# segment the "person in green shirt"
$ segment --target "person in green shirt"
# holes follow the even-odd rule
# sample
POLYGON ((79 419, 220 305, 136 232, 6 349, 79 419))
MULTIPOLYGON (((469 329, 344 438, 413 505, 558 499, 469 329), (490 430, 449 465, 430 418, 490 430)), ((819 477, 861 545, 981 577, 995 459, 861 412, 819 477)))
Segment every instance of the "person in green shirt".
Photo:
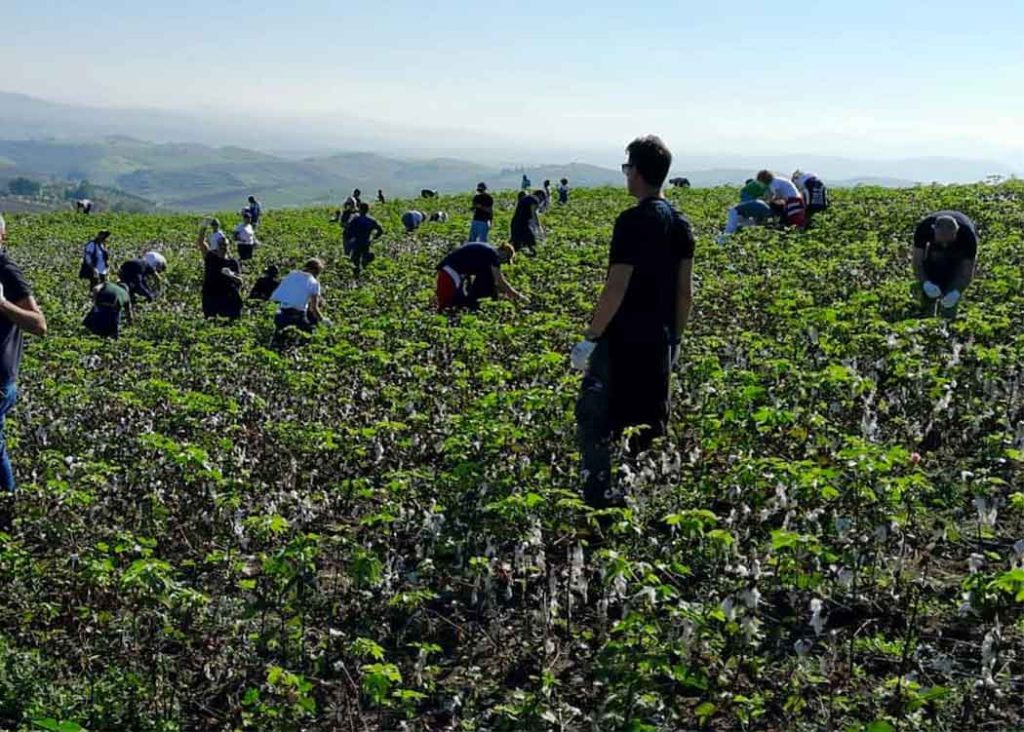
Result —
POLYGON ((118 338, 122 322, 132 324, 133 314, 130 295, 127 287, 119 283, 115 284, 104 280, 93 289, 93 306, 83 321, 83 325, 94 334, 103 337, 118 338))
POLYGON ((740 203, 729 209, 725 230, 719 238, 717 243, 722 243, 733 233, 746 226, 762 224, 771 217, 771 206, 764 200, 769 194, 769 188, 755 179, 748 179, 740 193, 740 203))

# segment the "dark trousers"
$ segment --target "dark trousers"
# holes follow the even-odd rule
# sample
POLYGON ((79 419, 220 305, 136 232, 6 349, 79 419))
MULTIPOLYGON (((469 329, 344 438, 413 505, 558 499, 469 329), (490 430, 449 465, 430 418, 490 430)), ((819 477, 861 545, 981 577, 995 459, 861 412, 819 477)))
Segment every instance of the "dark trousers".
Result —
POLYGON ((239 260, 251 260, 253 257, 254 245, 248 244, 238 244, 237 247, 239 260))
POLYGON ((351 248, 350 257, 355 269, 355 274, 359 275, 364 267, 370 264, 376 258, 370 251, 370 242, 364 243, 353 242, 351 248))
POLYGON ((148 302, 152 302, 156 297, 149 287, 144 274, 140 272, 122 270, 121 275, 123 284, 129 291, 133 304, 140 297, 148 302))
POLYGON ((630 380, 639 377, 644 382, 641 389, 629 394, 629 416, 616 415, 613 406, 609 343, 602 339, 594 350, 576 403, 577 441, 581 456, 584 499, 591 507, 599 509, 623 504, 621 492, 615 490, 612 478, 612 444, 622 433, 624 426, 642 426, 641 431, 630 438, 627 447, 628 453, 637 453, 650 448, 653 440, 666 434, 670 404, 667 386, 671 357, 668 347, 646 346, 639 350, 644 352, 644 364, 650 359, 650 367, 630 375, 630 380))

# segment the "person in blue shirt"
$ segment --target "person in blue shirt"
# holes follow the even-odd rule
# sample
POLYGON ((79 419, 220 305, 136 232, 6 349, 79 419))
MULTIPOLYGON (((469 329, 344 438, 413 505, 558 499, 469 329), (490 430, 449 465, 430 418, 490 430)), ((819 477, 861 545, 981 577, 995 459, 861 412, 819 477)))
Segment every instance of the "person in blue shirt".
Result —
POLYGON ((415 210, 405 212, 401 219, 402 223, 405 228, 407 233, 412 233, 422 225, 426 219, 426 217, 422 212, 415 210))
POLYGON ((521 184, 521 189, 525 191, 529 189, 532 185, 530 180, 528 176, 524 173, 522 177, 521 184))
POLYGON ((561 206, 567 204, 569 200, 569 192, 570 190, 567 178, 561 178, 558 190, 558 202, 561 206))
POLYGON ((262 212, 261 205, 254 196, 248 196, 248 204, 247 209, 250 215, 250 222, 253 228, 256 229, 260 222, 262 212))
POLYGON ((355 275, 359 277, 364 267, 374 260, 374 256, 370 251, 371 243, 380 239, 384 234, 384 230, 377 220, 369 215, 370 205, 364 202, 359 204, 358 215, 350 220, 345 232, 345 250, 350 256, 354 266, 355 275))

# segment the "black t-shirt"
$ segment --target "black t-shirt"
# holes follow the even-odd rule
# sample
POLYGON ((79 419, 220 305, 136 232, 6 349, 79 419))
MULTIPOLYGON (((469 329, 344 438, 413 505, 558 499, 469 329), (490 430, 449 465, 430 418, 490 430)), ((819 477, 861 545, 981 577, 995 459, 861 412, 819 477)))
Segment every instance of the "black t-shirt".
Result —
POLYGON ((620 214, 615 224, 611 246, 609 265, 631 265, 633 269, 625 296, 608 329, 608 335, 614 342, 649 343, 662 340, 675 329, 678 271, 681 262, 694 256, 695 244, 690 223, 665 200, 650 198, 620 214))
MULTIPOLYGON (((17 377, 23 350, 23 337, 21 329, 6 318, 0 318, 0 386, 5 385, 17 377)), ((8 256, 6 252, 0 250, 0 284, 2 284, 5 298, 14 304, 33 294, 31 288, 20 269, 8 256)))
POLYGON ((951 279, 961 262, 968 260, 973 261, 977 258, 978 238, 974 222, 960 211, 941 211, 930 215, 921 221, 916 228, 914 238, 914 249, 925 249, 925 271, 931 277, 945 281, 951 279), (938 245, 935 241, 933 227, 937 218, 947 216, 954 218, 960 226, 955 240, 947 246, 938 245))
POLYGON ((493 220, 493 213, 494 199, 490 194, 484 193, 479 193, 473 197, 472 203, 474 211, 473 216, 473 221, 489 222, 493 220))
POLYGON ((514 238, 518 235, 532 235, 535 218, 535 210, 539 205, 538 199, 532 195, 527 195, 518 200, 511 224, 511 232, 514 238))
POLYGON ((463 277, 486 275, 490 277, 491 267, 500 267, 500 261, 496 250, 488 244, 482 243, 470 243, 457 248, 445 257, 438 266, 438 270, 449 267, 463 277))
POLYGON ((274 277, 265 275, 257 280, 252 289, 249 296, 250 299, 268 300, 281 282, 274 277))

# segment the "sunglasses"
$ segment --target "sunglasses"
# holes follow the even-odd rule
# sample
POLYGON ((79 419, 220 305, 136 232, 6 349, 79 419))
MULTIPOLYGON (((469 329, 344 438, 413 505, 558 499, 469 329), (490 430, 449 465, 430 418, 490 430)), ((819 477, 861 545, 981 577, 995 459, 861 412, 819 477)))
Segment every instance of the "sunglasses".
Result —
POLYGON ((621 166, 621 170, 623 174, 626 174, 635 167, 632 163, 623 163, 621 166))

